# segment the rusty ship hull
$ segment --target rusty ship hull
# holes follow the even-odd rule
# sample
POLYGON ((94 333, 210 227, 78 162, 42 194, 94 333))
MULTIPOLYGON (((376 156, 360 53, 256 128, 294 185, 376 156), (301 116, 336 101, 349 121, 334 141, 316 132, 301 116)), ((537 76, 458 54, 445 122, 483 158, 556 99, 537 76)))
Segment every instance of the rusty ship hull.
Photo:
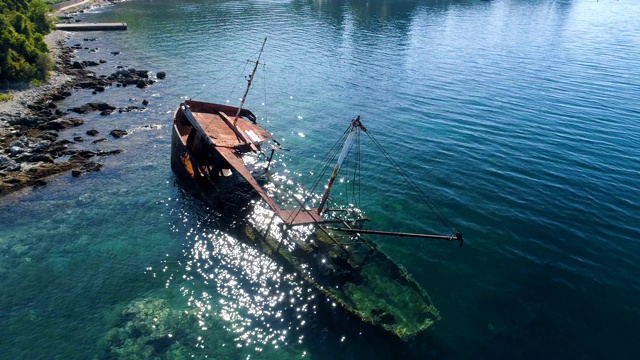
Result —
MULTIPOLYGON (((171 168, 188 190, 210 205, 216 207, 228 196, 233 194, 241 180, 225 156, 230 156, 232 160, 236 157, 235 146, 239 145, 240 149, 237 154, 241 156, 242 152, 252 152, 256 146, 239 140, 228 124, 237 112, 239 108, 218 104, 194 101, 185 101, 175 112, 172 132, 171 153, 171 168)), ((251 124, 255 117, 250 111, 244 110, 238 120, 247 129, 255 129, 251 124)))

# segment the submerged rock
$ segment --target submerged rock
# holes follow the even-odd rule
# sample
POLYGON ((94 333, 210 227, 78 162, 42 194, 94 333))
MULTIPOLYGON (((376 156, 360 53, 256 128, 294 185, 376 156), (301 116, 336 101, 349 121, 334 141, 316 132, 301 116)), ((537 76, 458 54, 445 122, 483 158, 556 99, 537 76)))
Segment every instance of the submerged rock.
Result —
POLYGON ((97 110, 103 112, 111 112, 115 110, 116 108, 115 106, 107 104, 108 103, 88 103, 79 107, 75 107, 68 110, 81 114, 85 114, 85 113, 97 110))
POLYGON ((90 60, 84 60, 86 61, 82 61, 82 63, 83 67, 94 66, 98 66, 99 64, 98 62, 90 60))
POLYGON ((126 106, 128 107, 123 107, 118 109, 118 110, 120 113, 124 112, 128 112, 136 110, 144 110, 144 108, 141 108, 137 106, 126 106))
POLYGON ((111 131, 110 134, 111 135, 115 138, 120 138, 128 134, 127 131, 123 130, 115 129, 111 131))
POLYGON ((44 130, 62 130, 70 127, 74 127, 82 125, 84 121, 80 119, 68 118, 70 119, 59 119, 50 121, 39 125, 37 129, 44 130))
POLYGON ((102 342, 103 358, 160 359, 189 358, 197 348, 198 340, 196 336, 198 324, 198 319, 193 315, 171 308, 167 302, 161 299, 142 299, 129 304, 120 314, 114 327, 107 334, 102 342))
POLYGON ((82 158, 87 159, 94 157, 96 154, 96 153, 90 150, 80 150, 72 154, 72 158, 78 157, 82 158))
POLYGON ((102 156, 106 156, 118 154, 122 153, 122 150, 120 149, 114 149, 116 150, 102 151, 103 150, 98 151, 97 155, 102 156))
MULTIPOLYGON (((211 316, 203 316, 190 310, 175 307, 165 300, 160 298, 144 298, 132 302, 116 314, 112 327, 106 334, 100 343, 100 359, 237 359, 246 358, 244 351, 235 345, 245 341, 236 339, 238 334, 226 330, 228 322, 222 320, 215 315, 215 311, 211 311, 211 316), (207 326, 210 330, 203 332, 202 326, 207 326)), ((269 348, 265 347, 258 359, 279 359, 283 360, 300 359, 302 354, 291 354, 278 351, 272 354, 269 348)))
POLYGON ((83 164, 79 169, 73 169, 72 172, 72 176, 74 177, 78 177, 87 173, 96 172, 101 170, 102 164, 98 163, 90 162, 83 164))

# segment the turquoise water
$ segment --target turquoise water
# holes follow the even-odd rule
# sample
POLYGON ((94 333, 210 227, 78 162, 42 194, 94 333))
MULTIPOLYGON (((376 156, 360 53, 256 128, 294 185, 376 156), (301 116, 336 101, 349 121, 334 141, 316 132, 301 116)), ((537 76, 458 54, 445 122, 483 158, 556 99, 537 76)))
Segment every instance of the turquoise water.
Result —
MULTIPOLYGON (((638 351, 640 280, 640 124, 640 79, 640 3, 629 1, 472 0, 466 1, 204 1, 132 0, 82 14, 86 21, 127 21, 128 32, 74 33, 68 43, 89 47, 78 52, 79 59, 107 59, 97 72, 109 75, 117 64, 167 73, 167 78, 148 88, 111 88, 100 97, 117 106, 138 105, 144 99, 151 101, 147 111, 85 117, 86 125, 60 134, 68 139, 93 127, 105 135, 114 128, 127 129, 129 136, 94 145, 101 149, 124 149, 124 153, 102 159, 103 171, 76 178, 66 175, 53 178, 47 186, 0 199, 0 358, 67 359, 152 357, 361 359, 422 358, 635 358, 638 351), (288 149, 273 167, 276 173, 307 185, 312 182, 309 172, 357 115, 454 224, 466 235, 462 250, 452 243, 398 239, 376 239, 382 249, 408 269, 427 291, 444 319, 406 344, 349 316, 287 271, 224 230, 221 217, 182 191, 169 168, 170 127, 173 110, 185 98, 237 103, 249 71, 245 61, 254 57, 266 35, 265 63, 246 104, 288 149)), ((427 207, 415 203, 403 181, 373 151, 365 152, 363 206, 377 229, 444 231, 427 207)), ((81 90, 63 105, 73 108, 96 98, 81 90)))

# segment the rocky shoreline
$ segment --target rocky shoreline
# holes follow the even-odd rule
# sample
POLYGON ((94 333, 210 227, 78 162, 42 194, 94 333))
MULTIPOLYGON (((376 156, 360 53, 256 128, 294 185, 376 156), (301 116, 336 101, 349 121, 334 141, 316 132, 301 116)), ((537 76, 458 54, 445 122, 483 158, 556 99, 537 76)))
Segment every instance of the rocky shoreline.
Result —
MULTIPOLYGON (((99 161, 102 157, 119 153, 121 150, 106 151, 82 149, 83 137, 75 137, 74 141, 58 139, 60 131, 83 124, 82 114, 98 111, 105 117, 115 111, 126 112, 145 109, 146 101, 141 102, 143 106, 131 106, 119 108, 104 102, 94 102, 64 110, 60 106, 62 101, 71 96, 77 89, 88 89, 97 95, 110 86, 124 87, 135 86, 142 88, 152 85, 155 81, 147 70, 137 70, 133 68, 119 66, 115 72, 108 76, 97 74, 89 69, 107 61, 74 61, 75 51, 84 48, 81 44, 66 46, 67 36, 64 32, 55 30, 46 37, 52 59, 55 63, 53 73, 45 84, 37 87, 23 84, 14 84, 9 88, 0 90, 13 96, 12 100, 0 103, 0 196, 28 187, 36 187, 45 185, 48 177, 71 171, 73 176, 100 170, 102 165, 99 161), (69 148, 73 143, 74 149, 69 148)), ((94 144, 107 140, 104 136, 99 139, 97 130, 87 130, 86 135, 96 138, 89 144, 94 144)), ((113 129, 109 135, 114 138, 119 138, 127 134, 125 130, 113 129)), ((154 75, 158 79, 163 79, 165 74, 161 72, 154 75)), ((64 12, 65 17, 73 17, 73 13, 64 12)))

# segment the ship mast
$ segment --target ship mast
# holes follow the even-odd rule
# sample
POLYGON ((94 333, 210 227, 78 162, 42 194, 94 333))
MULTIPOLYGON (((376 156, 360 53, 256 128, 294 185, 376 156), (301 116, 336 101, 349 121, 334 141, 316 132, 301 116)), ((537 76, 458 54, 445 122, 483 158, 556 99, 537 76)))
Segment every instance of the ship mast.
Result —
POLYGON ((261 48, 259 53, 258 58, 255 62, 255 65, 251 74, 248 80, 248 84, 244 94, 242 98, 241 99, 241 103, 235 116, 233 123, 234 127, 235 127, 240 114, 244 104, 250 88, 255 74, 258 66, 260 63, 259 61, 265 45, 267 38, 265 37, 261 48))
POLYGON ((326 203, 328 199, 333 185, 337 177, 339 171, 352 144, 356 133, 359 128, 365 132, 367 131, 360 121, 360 116, 359 116, 352 121, 351 126, 349 130, 348 129, 349 133, 344 143, 336 165, 330 177, 329 182, 318 207, 318 214, 321 214, 326 203))

